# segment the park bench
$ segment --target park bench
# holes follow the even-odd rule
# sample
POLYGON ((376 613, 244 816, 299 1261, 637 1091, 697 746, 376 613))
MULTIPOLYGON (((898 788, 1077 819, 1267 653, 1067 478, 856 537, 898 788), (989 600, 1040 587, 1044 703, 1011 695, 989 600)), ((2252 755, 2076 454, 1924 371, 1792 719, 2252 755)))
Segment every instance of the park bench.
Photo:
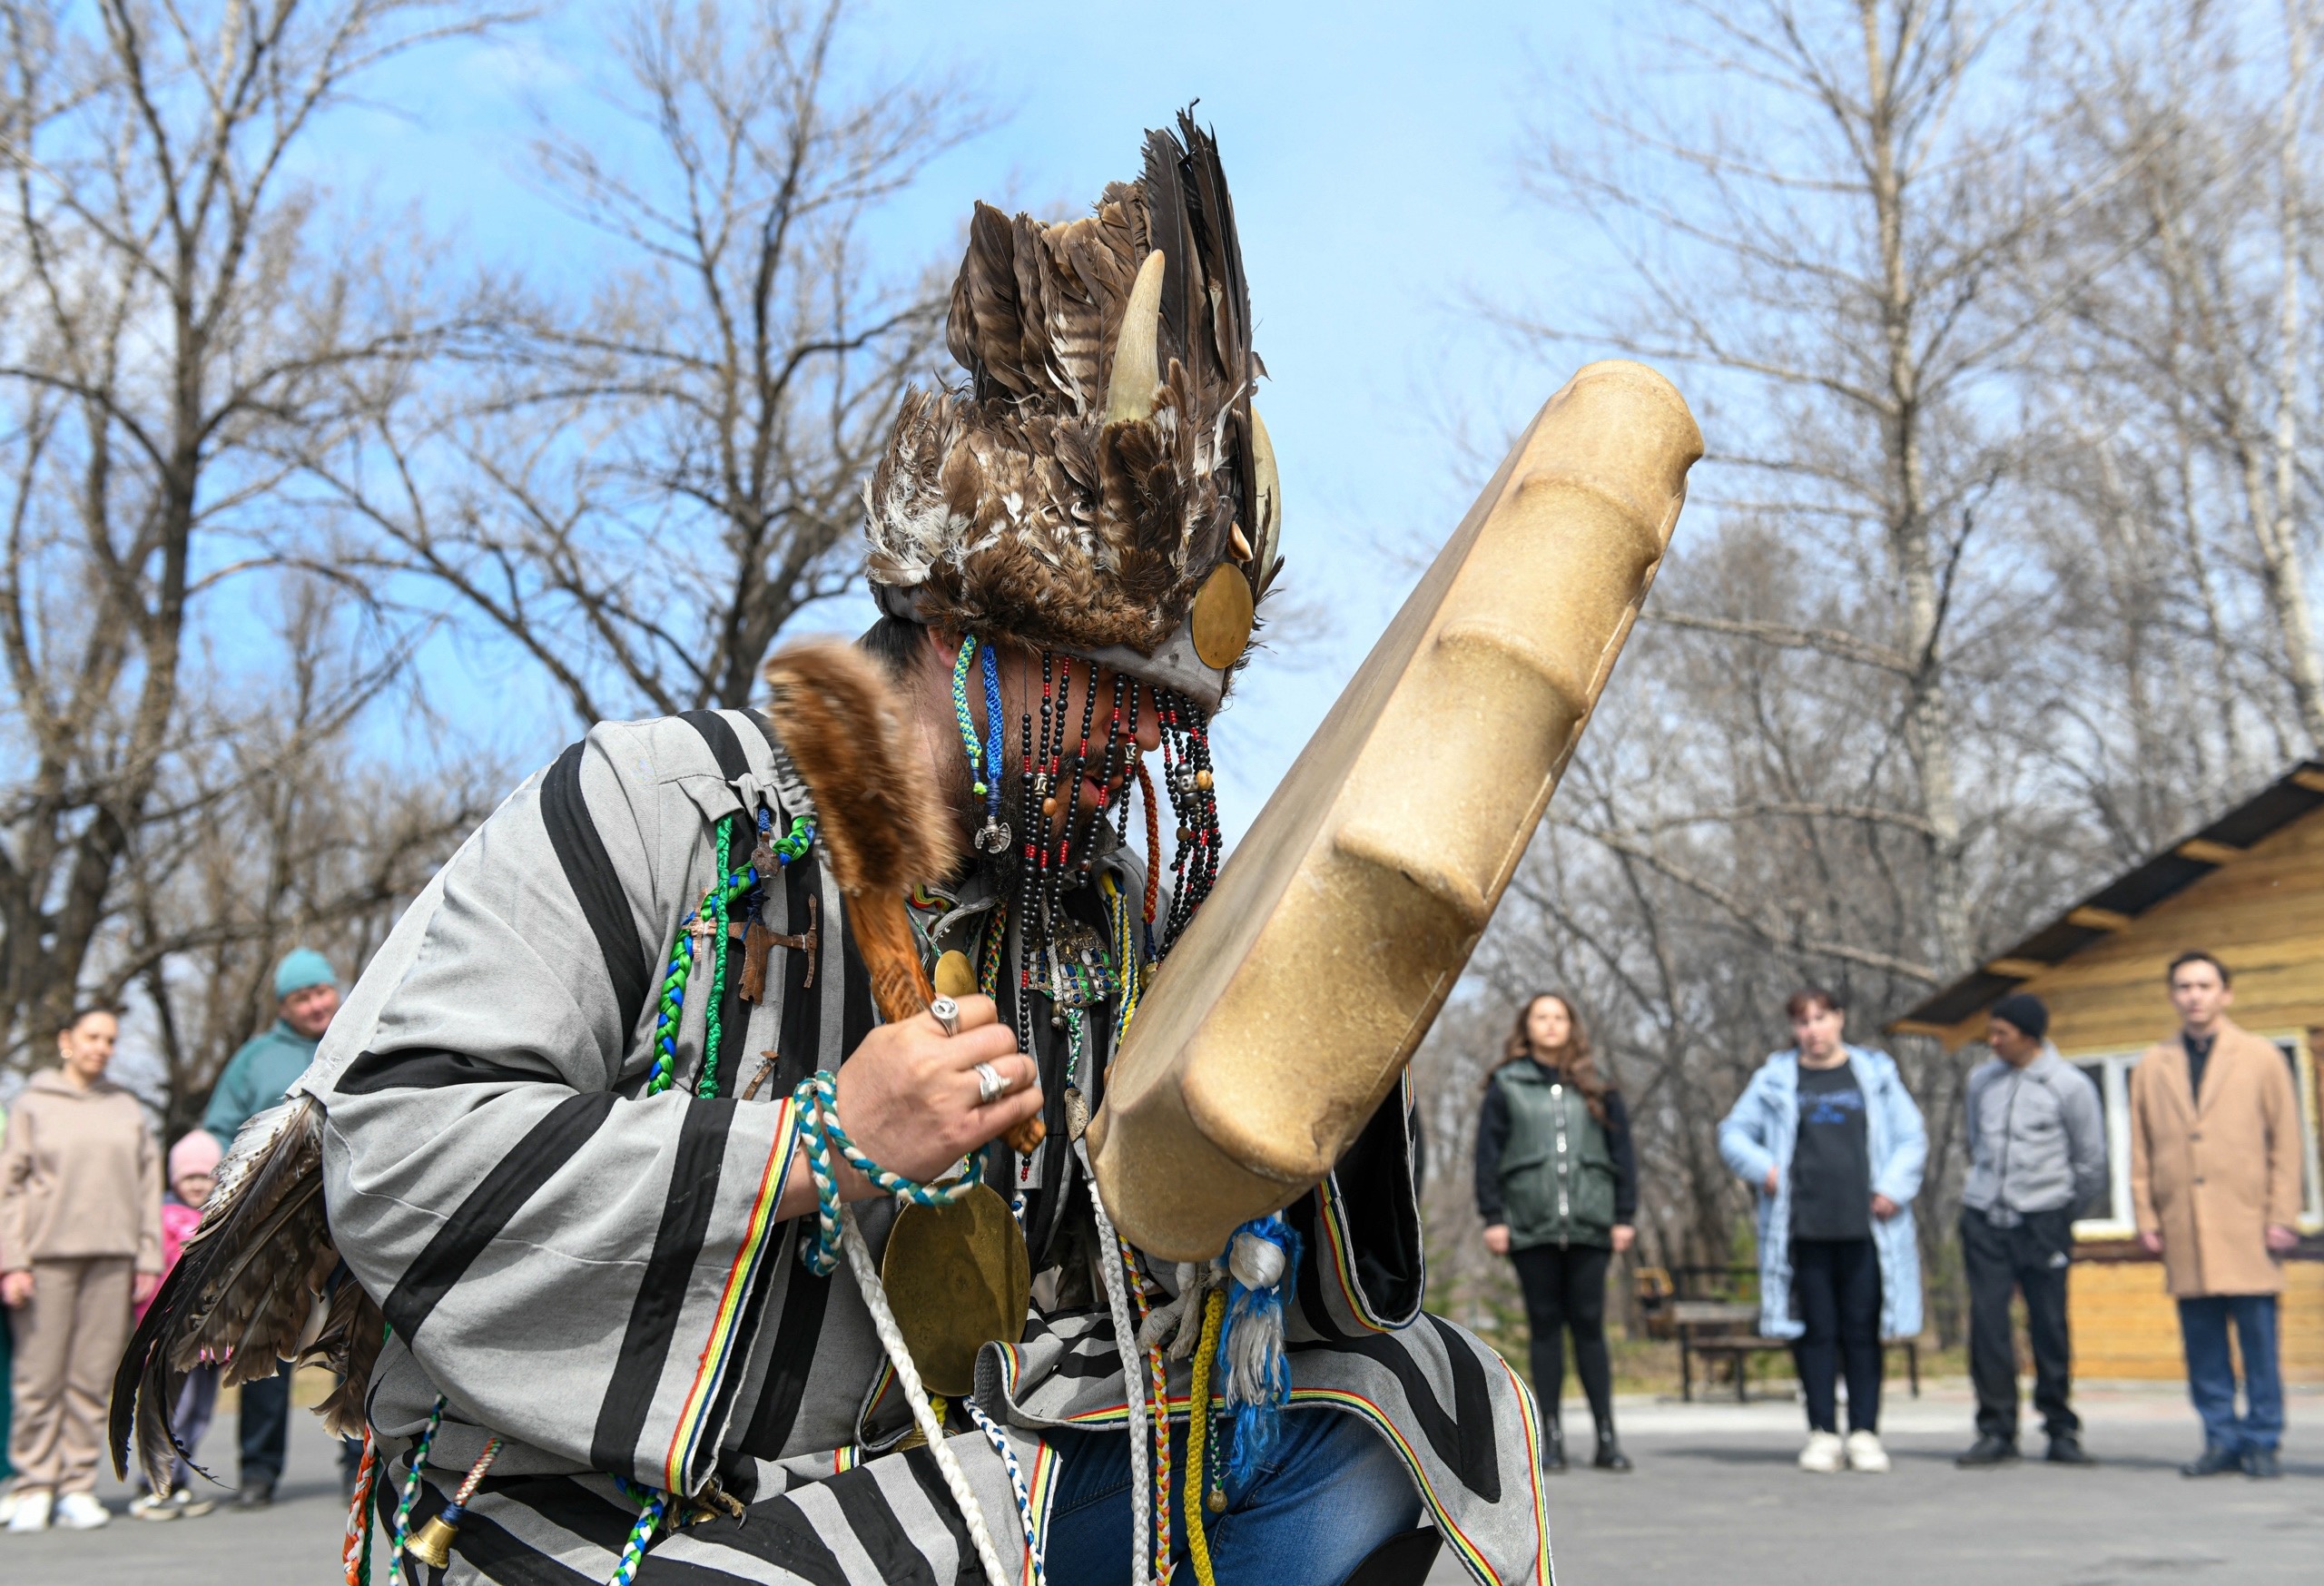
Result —
MULTIPOLYGON (((1754 1355, 1764 1353, 1789 1353, 1791 1342, 1756 1334, 1758 1306, 1739 1302, 1673 1300, 1670 1304, 1671 1322, 1679 1350, 1682 1401, 1692 1402, 1695 1360, 1726 1359, 1730 1362, 1738 1403, 1748 1400, 1748 1364, 1754 1355)), ((1884 1348, 1905 1351, 1911 1397, 1920 1396, 1916 1338, 1884 1339, 1884 1348)))
MULTIPOLYGON (((1730 1365, 1738 1402, 1748 1401, 1748 1364, 1754 1355, 1790 1351, 1790 1342, 1757 1334, 1759 1307, 1748 1295, 1757 1286, 1757 1270, 1747 1266, 1681 1266, 1670 1268, 1644 1267, 1637 1278, 1637 1298, 1649 1336, 1674 1340, 1679 1347, 1683 1402, 1692 1402, 1697 1364, 1724 1359, 1730 1365)), ((1911 1396, 1921 1394, 1916 1338, 1884 1339, 1884 1348, 1904 1350, 1911 1396)), ((1707 1387, 1710 1374, 1703 1373, 1707 1387)))

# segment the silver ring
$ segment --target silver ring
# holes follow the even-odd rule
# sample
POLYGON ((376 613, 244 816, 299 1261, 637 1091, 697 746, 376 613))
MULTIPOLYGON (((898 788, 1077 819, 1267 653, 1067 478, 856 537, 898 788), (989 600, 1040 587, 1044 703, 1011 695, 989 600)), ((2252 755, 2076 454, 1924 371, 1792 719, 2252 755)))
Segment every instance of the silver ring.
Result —
POLYGON ((972 1067, 978 1081, 980 1106, 988 1106, 1008 1095, 1011 1086, 990 1062, 980 1062, 972 1067))
POLYGON ((959 1005, 951 997, 940 995, 930 1003, 929 1011, 948 1037, 957 1035, 960 1011, 959 1005))

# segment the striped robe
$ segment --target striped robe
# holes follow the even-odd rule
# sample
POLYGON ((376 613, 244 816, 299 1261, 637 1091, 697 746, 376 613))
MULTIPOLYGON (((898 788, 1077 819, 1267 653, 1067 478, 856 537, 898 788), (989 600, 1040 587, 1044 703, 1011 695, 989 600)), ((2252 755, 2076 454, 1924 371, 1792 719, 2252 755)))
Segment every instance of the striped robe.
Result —
MULTIPOLYGON (((381 1304, 393 1331, 372 1380, 368 1413, 392 1460, 379 1512, 390 1520, 404 1492, 410 1444, 445 1403, 408 1519, 416 1530, 494 1434, 505 1447, 463 1524, 449 1581, 604 1581, 638 1507, 624 1483, 694 1494, 713 1480, 749 1509, 663 1537, 638 1579, 798 1580, 823 1586, 978 1578, 966 1532, 926 1451, 891 1452, 909 1422, 851 1276, 813 1277, 798 1257, 812 1224, 772 1216, 794 1151, 793 1086, 842 1061, 876 1020, 837 889, 812 851, 768 888, 765 923, 785 934, 819 927, 812 950, 773 950, 761 1003, 743 1003, 730 973, 713 1100, 695 1096, 712 978, 704 954, 687 988, 677 1085, 646 1097, 655 1000, 678 926, 713 881, 714 820, 770 806, 781 829, 809 806, 804 790, 756 713, 701 712, 599 727, 509 796, 419 895, 350 995, 299 1088, 325 1107, 324 1166, 330 1223, 341 1256, 381 1304)), ((1484 1583, 1551 1579, 1531 1396, 1502 1361, 1472 1335, 1421 1309, 1423 1269, 1406 1098, 1385 1105, 1330 1179, 1287 1210, 1304 1243, 1288 1329, 1295 1400, 1357 1414, 1397 1448, 1453 1553, 1484 1583)), ((977 1400, 1013 1439, 1039 1516, 1056 1468, 1042 1429, 1124 1424, 1126 1384, 1090 1261, 1095 1243, 1079 1164, 1051 1148, 1025 1206, 1037 1298, 1022 1341, 984 1349, 977 1400)), ((1001 1461, 974 1431, 951 1439, 1005 1559, 1022 1559, 1023 1532, 1001 1461)), ((1063 1037, 1035 1019, 1052 1146, 1065 1138, 1063 1037)), ((983 896, 971 885, 931 949, 974 933, 983 896)), ((1110 1020, 1095 1017, 1082 1084, 1094 1108, 1110 1020)), ((876 1259, 893 1210, 883 1199, 859 1208, 876 1259)), ((1144 883, 1133 856, 1114 849, 1103 862, 1132 898, 1144 883)), ((1171 1374, 1172 1414, 1186 1415, 1187 1366, 1171 1374)), ((1096 887, 1069 895, 1096 921, 1096 887)))

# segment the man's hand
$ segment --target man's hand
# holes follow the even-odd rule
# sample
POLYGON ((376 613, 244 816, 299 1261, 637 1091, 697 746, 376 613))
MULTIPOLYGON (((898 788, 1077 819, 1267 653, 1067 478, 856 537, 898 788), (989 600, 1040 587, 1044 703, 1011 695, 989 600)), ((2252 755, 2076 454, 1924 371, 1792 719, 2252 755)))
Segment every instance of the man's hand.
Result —
POLYGON ((2281 1254, 2292 1250, 2298 1244, 2299 1236, 2295 1229, 2280 1225, 2269 1225, 2264 1231, 2267 1248, 2272 1253, 2281 1254))
POLYGON ((1486 1226, 1482 1233, 1482 1240, 1489 1252, 1497 1256, 1504 1256, 1509 1254, 1511 1240, 1510 1229, 1506 1224, 1496 1224, 1486 1226))
POLYGON ((2154 1256, 2162 1256, 2163 1247, 2162 1239, 2159 1230, 2141 1230, 2138 1236, 2139 1243, 2147 1254, 2154 1256))
POLYGON ((17 1270, 0 1275, 0 1304, 11 1309, 22 1307, 33 1295, 34 1287, 33 1273, 29 1270, 17 1270))
POLYGON ((1780 1168, 1772 1165, 1766 1173, 1763 1182, 1765 1193, 1770 1197, 1777 1195, 1780 1179, 1780 1168))
MULTIPOLYGON (((859 1151, 888 1171, 921 1184, 939 1178, 961 1157, 1039 1112, 1044 1102, 1034 1061, 1018 1052, 1015 1033, 998 1022, 994 1002, 984 996, 959 998, 958 1034, 949 1037, 928 1013, 873 1029, 837 1073, 837 1107, 841 1121, 859 1151), (1012 1089, 990 1105, 980 1105, 976 1064, 989 1062, 1012 1089)), ((840 1177, 846 1198, 866 1198, 875 1191, 850 1169, 840 1177)))
POLYGON ((1871 1211, 1876 1217, 1886 1222, 1896 1216, 1900 1208, 1896 1203, 1884 1195, 1876 1193, 1871 1197, 1871 1211))
POLYGON ((162 1275, 141 1271, 134 1274, 133 1280, 133 1304, 142 1306, 151 1299, 160 1286, 162 1275))
POLYGON ((1611 1227, 1612 1248, 1617 1255, 1629 1251, 1635 1241, 1636 1230, 1632 1225, 1617 1224, 1611 1227))

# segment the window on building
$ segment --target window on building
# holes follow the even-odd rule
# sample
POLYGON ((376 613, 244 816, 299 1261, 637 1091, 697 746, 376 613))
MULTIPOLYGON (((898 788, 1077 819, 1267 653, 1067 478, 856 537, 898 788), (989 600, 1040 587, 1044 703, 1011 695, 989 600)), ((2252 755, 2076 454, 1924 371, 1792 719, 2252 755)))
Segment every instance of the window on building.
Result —
MULTIPOLYGON (((2132 1204, 2129 1076, 2142 1053, 2136 1051, 2073 1056, 2067 1059, 2100 1091, 2106 1124, 2110 1184, 2097 1204, 2085 1207, 2073 1229, 2082 1237, 2127 1237, 2137 1232, 2132 1204)), ((2304 1231, 2324 1230, 2324 1170, 2320 1170, 2315 1063, 2303 1036, 2277 1034, 2270 1037, 2292 1070, 2302 1135, 2304 1231)))

